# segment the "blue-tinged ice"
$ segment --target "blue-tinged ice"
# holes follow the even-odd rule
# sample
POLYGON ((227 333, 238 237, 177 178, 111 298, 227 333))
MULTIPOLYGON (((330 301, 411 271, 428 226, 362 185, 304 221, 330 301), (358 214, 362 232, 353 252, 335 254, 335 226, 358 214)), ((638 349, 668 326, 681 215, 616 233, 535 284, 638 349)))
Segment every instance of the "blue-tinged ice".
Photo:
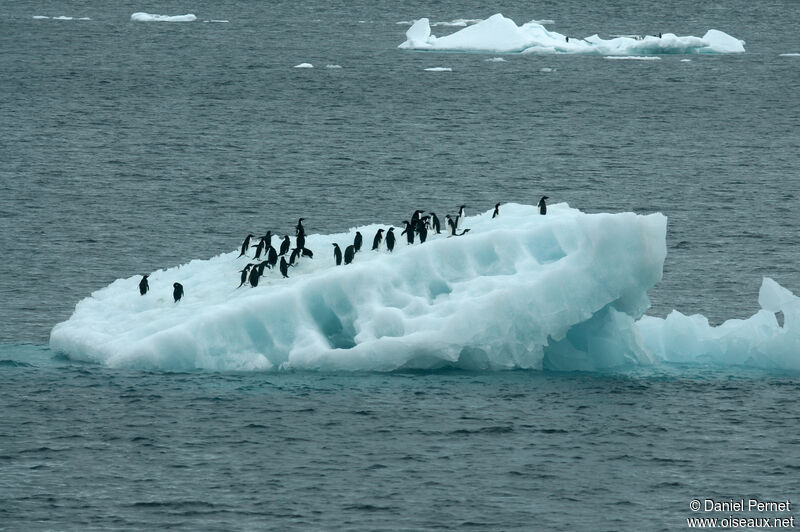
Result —
MULTIPOLYGON (((233 252, 151 273, 149 280, 151 291, 143 297, 137 291, 139 276, 118 280, 78 303, 71 318, 52 329, 51 347, 74 358, 97 361, 112 366, 175 369, 308 369, 387 370, 452 366, 481 369, 538 368, 598 370, 652 362, 634 328, 634 321, 648 308, 647 290, 660 280, 665 253, 666 218, 659 214, 585 214, 564 204, 552 205, 544 217, 533 206, 506 204, 500 217, 491 219, 491 211, 467 218, 462 226, 471 230, 462 236, 431 235, 425 244, 406 245, 400 238, 394 252, 362 250, 349 266, 334 266, 332 242, 348 245, 356 234, 309 235, 305 246, 315 252, 314 259, 303 259, 286 280, 277 272, 268 272, 256 288, 239 287, 239 271, 249 261, 233 252), (186 295, 177 304, 172 301, 172 282, 183 283, 186 295)), ((389 226, 377 224, 358 228, 369 243, 378 228, 389 226)))
POLYGON ((646 316, 637 322, 637 328, 648 351, 661 360, 673 362, 703 363, 717 365, 741 365, 772 369, 800 370, 800 299, 770 278, 764 278, 759 293, 760 310, 748 319, 731 319, 716 327, 710 325, 707 318, 701 315, 687 316, 677 311, 670 313, 666 319, 646 316), (776 313, 783 313, 783 325, 779 323, 776 313))
POLYGON ((548 30, 541 24, 534 21, 519 26, 513 21, 498 13, 487 19, 443 37, 437 37, 431 34, 431 25, 427 18, 418 19, 406 33, 407 40, 398 46, 405 49, 440 51, 462 51, 496 53, 541 53, 622 55, 684 54, 711 53, 741 53, 745 51, 744 42, 718 30, 710 29, 703 37, 679 36, 672 33, 665 33, 661 36, 646 36, 639 38, 625 36, 602 40, 597 34, 582 39, 568 36, 548 30))

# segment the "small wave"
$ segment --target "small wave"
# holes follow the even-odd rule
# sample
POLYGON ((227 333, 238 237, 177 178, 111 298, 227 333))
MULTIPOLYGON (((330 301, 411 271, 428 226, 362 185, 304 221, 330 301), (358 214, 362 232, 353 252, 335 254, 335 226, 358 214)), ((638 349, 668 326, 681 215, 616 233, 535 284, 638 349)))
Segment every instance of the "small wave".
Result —
POLYGON ((0 360, 0 367, 36 367, 31 364, 23 362, 12 360, 0 360))
POLYGON ((327 63, 326 68, 331 69, 339 69, 343 68, 339 65, 337 64, 328 64, 327 63))
POLYGON ((453 68, 447 67, 429 67, 431 68, 426 68, 423 70, 430 72, 451 72, 453 68))
POLYGON ((506 59, 505 59, 501 57, 492 57, 494 58, 489 58, 484 61, 488 62, 506 62, 506 59))
POLYGON ((800 57, 800 53, 782 53, 778 55, 781 57, 800 57))
POLYGON ((295 65, 294 68, 309 68, 307 69, 313 68, 313 64, 309 63, 300 63, 302 64, 295 65))

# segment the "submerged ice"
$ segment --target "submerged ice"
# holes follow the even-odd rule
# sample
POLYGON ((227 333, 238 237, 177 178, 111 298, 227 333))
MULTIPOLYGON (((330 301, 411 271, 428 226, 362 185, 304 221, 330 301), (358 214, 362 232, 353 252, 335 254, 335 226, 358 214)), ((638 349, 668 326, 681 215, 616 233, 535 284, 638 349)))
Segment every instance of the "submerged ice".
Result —
POLYGON ((542 53, 628 55, 719 53, 744 53, 744 42, 718 30, 710 29, 703 37, 683 36, 667 33, 657 36, 632 37, 624 36, 604 40, 596 34, 583 39, 570 37, 547 29, 541 24, 534 21, 518 26, 514 21, 498 13, 487 19, 443 37, 437 37, 431 34, 431 26, 428 18, 418 19, 406 33, 407 40, 398 47, 416 50, 521 53, 542 53))
POLYGON ((53 327, 50 347, 71 357, 121 367, 230 370, 271 369, 375 370, 453 367, 476 369, 520 368, 594 371, 665 362, 741 364, 800 370, 800 298, 766 278, 759 299, 762 310, 747 320, 732 320, 713 328, 703 316, 686 316, 675 311, 665 319, 642 316, 650 304, 646 292, 661 279, 666 250, 666 219, 662 214, 587 214, 563 204, 551 205, 544 217, 533 206, 505 204, 500 217, 492 219, 492 211, 466 218, 462 227, 470 230, 463 236, 430 235, 427 242, 407 245, 399 233, 395 251, 370 251, 373 234, 387 225, 372 224, 335 235, 307 235, 305 247, 314 251, 313 259, 303 258, 285 280, 277 271, 267 271, 256 287, 239 287, 239 272, 251 259, 239 256, 239 250, 149 274, 150 293, 139 297, 139 276, 118 280, 78 303, 70 319, 53 327), (335 266, 332 243, 349 246, 358 230, 364 237, 365 246, 350 265, 335 266), (172 300, 172 282, 182 282, 186 293, 178 304, 172 300))

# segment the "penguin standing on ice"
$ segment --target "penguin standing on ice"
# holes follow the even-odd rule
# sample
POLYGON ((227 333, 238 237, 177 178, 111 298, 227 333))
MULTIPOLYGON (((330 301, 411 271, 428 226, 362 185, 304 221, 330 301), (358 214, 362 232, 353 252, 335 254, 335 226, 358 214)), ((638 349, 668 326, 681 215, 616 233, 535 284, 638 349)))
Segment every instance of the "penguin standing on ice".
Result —
POLYGON ((279 256, 283 256, 284 255, 289 251, 291 243, 290 238, 287 234, 282 241, 280 247, 279 256))
POLYGON ((238 258, 242 256, 246 256, 246 251, 250 248, 250 244, 251 238, 255 235, 251 234, 248 234, 244 240, 241 247, 241 251, 239 257, 236 258, 238 258))
POLYGON ((267 256, 267 262, 269 267, 272 268, 278 263, 278 254, 275 248, 270 245, 268 249, 267 256))
POLYGON ((493 219, 499 216, 500 214, 500 203, 497 203, 494 208, 493 214, 492 217, 493 219))
POLYGON ((354 240, 353 247, 354 245, 354 250, 356 253, 360 251, 363 242, 363 238, 360 232, 358 231, 357 230, 354 240))
POLYGON ((453 220, 449 214, 445 216, 446 220, 445 221, 448 234, 448 236, 454 236, 456 232, 456 224, 453 220))
POLYGON ((354 258, 355 254, 355 249, 353 245, 349 245, 345 250, 344 257, 344 264, 350 264, 354 258))
POLYGON ((286 260, 285 256, 281 256, 280 264, 279 268, 283 278, 288 278, 288 268, 289 266, 286 260))
POLYGON ((296 226, 296 235, 304 234, 305 232, 302 223, 305 219, 306 218, 299 218, 298 222, 296 226))
POLYGON ((431 222, 432 227, 433 231, 437 234, 441 234, 441 230, 440 221, 434 212, 430 212, 431 222))
POLYGON ((342 264, 342 253, 338 243, 333 243, 334 249, 334 257, 335 263, 337 266, 342 264))
POLYGON ((426 225, 423 220, 419 220, 417 224, 417 233, 419 237, 420 243, 424 243, 426 241, 428 232, 426 225))
POLYGON ((305 235, 302 231, 301 233, 297 235, 296 242, 296 247, 302 250, 305 246, 305 235))
POLYGON ((255 246, 256 250, 254 258, 259 261, 261 255, 265 248, 266 241, 264 237, 262 237, 257 245, 255 246))
POLYGON ((173 294, 174 302, 177 303, 182 298, 184 294, 184 290, 183 285, 177 282, 173 283, 173 294))
POLYGON ((414 244, 414 229, 410 223, 407 220, 402 223, 405 225, 405 229, 401 232, 401 236, 406 235, 408 245, 414 244))
POLYGON ((236 288, 238 288, 244 285, 247 281, 249 271, 253 264, 251 263, 252 264, 247 264, 244 269, 240 270, 241 275, 240 278, 240 285, 236 288))
POLYGON ((456 228, 456 230, 460 228, 463 222, 463 220, 466 216, 465 211, 465 205, 461 205, 455 222, 456 228))
POLYGON ((149 274, 144 274, 141 279, 139 285, 139 290, 141 295, 143 296, 148 292, 149 288, 148 278, 149 274))
POLYGON ((298 260, 301 255, 301 249, 303 248, 297 247, 292 250, 291 256, 290 254, 289 264, 290 266, 294 266, 298 260))
POLYGON ((540 215, 546 215, 547 210, 546 201, 546 200, 550 198, 546 196, 542 196, 537 205, 539 212, 540 215))
POLYGON ((421 214, 425 211, 421 210, 415 210, 411 218, 411 222, 412 227, 416 228, 417 224, 420 220, 421 214))
POLYGON ((257 267, 253 267, 250 271, 249 276, 249 282, 252 287, 257 287, 260 276, 263 270, 257 267))
POLYGON ((373 243, 372 250, 379 250, 381 244, 383 240, 383 229, 378 229, 375 236, 373 240, 373 243))
POLYGON ((393 232, 394 228, 390 227, 386 235, 385 239, 387 248, 389 252, 392 252, 395 244, 395 236, 393 232))

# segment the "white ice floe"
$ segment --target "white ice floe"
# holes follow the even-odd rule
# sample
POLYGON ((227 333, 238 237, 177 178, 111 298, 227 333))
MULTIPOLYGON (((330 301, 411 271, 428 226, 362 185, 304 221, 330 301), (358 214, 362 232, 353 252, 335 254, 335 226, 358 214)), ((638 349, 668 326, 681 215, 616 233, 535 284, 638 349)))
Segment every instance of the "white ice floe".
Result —
POLYGON ((189 14, 173 16, 167 15, 153 14, 141 12, 136 12, 131 15, 131 20, 139 22, 192 22, 197 20, 197 17, 193 14, 189 14))
POLYGON ((427 18, 418 19, 406 33, 407 40, 400 44, 400 48, 418 50, 523 53, 599 54, 604 55, 636 55, 706 53, 744 53, 744 42, 718 30, 710 29, 703 37, 683 36, 667 33, 660 36, 647 36, 642 38, 622 37, 602 40, 597 34, 581 39, 547 30, 541 23, 529 22, 521 26, 500 14, 495 14, 487 19, 446 36, 438 37, 431 34, 431 25, 427 18))
POLYGON ((782 53, 778 55, 780 56, 783 57, 800 57, 800 53, 782 53))
POLYGON ((428 67, 430 68, 426 68, 423 70, 430 72, 451 72, 453 68, 449 67, 428 67))
POLYGON ((306 69, 310 69, 313 68, 313 64, 309 63, 302 63, 294 66, 294 68, 306 69))
POLYGON ((78 303, 72 316, 52 329, 50 347, 75 359, 94 361, 111 366, 160 369, 265 370, 298 369, 391 371, 395 369, 457 367, 476 369, 519 368, 598 371, 669 362, 735 365, 800 370, 800 299, 770 279, 764 279, 759 297, 760 311, 747 320, 730 320, 715 328, 702 316, 686 316, 674 310, 666 319, 642 316, 650 304, 646 292, 661 279, 666 250, 666 219, 662 214, 586 214, 563 204, 552 205, 544 217, 531 205, 505 204, 499 218, 491 218, 492 211, 465 218, 463 227, 471 231, 459 237, 430 234, 427 242, 407 245, 398 228, 395 251, 370 251, 373 234, 386 224, 373 224, 337 234, 308 234, 305 245, 315 253, 313 259, 303 258, 285 280, 278 272, 266 270, 257 287, 239 287, 239 270, 255 259, 232 252, 150 273, 150 293, 139 296, 139 276, 117 280, 78 303), (364 246, 349 266, 334 265, 332 242, 344 248, 352 242, 357 229, 364 235, 364 246), (172 283, 182 282, 186 295, 177 304, 172 301, 172 283))
POLYGON ((506 59, 505 59, 501 57, 494 57, 486 59, 485 60, 485 61, 490 62, 506 62, 506 59))

